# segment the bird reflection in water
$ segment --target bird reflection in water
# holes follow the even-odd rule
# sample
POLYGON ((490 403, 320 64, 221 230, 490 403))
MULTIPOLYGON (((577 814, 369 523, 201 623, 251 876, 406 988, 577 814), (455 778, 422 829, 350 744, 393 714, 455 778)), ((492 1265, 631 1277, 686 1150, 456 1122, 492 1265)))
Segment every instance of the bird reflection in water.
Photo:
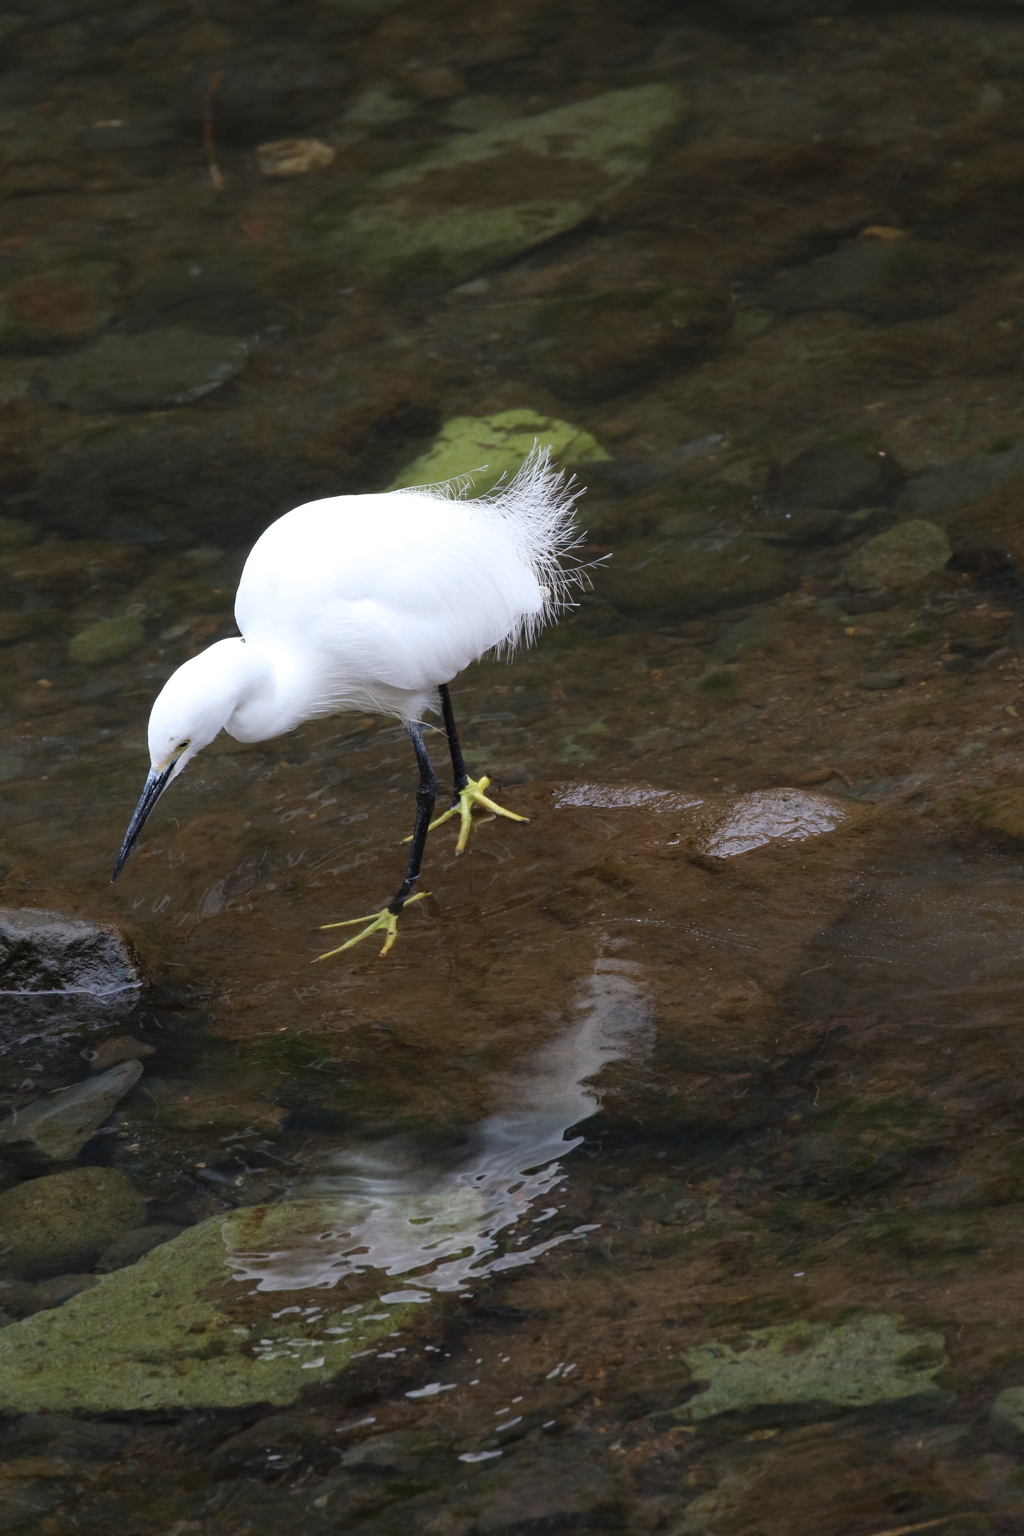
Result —
POLYGON ((291 1199, 314 1200, 332 1227, 314 1230, 279 1251, 233 1253, 229 1261, 238 1279, 255 1280, 264 1291, 330 1286, 343 1277, 373 1269, 389 1276, 407 1276, 424 1291, 460 1292, 485 1275, 527 1264, 554 1246, 584 1235, 592 1227, 578 1227, 535 1239, 535 1228, 557 1217, 560 1207, 549 1200, 565 1179, 564 1158, 585 1140, 565 1133, 597 1112, 601 1095, 590 1083, 606 1064, 647 1053, 652 1037, 651 1011, 634 961, 601 957, 576 997, 572 1028, 536 1051, 503 1084, 504 1107, 474 1126, 467 1151, 456 1168, 432 1171, 385 1146, 373 1157, 340 1147, 332 1159, 335 1170, 293 1187, 291 1199))

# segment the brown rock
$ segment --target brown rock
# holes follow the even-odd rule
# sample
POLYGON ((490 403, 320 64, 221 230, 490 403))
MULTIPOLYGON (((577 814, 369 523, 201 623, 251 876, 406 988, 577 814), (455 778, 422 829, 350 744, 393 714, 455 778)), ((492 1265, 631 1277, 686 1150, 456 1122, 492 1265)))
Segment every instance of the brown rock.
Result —
POLYGON ((110 1038, 104 1041, 96 1048, 87 1048, 80 1053, 88 1063, 90 1074, 98 1073, 127 1061, 141 1060, 155 1053, 155 1047, 147 1043, 139 1041, 133 1037, 127 1035, 110 1038))

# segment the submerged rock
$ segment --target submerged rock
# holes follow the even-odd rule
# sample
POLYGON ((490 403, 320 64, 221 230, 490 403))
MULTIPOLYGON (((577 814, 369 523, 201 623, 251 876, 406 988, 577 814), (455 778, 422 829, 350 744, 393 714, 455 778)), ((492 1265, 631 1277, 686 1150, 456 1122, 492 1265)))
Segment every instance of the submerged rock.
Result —
POLYGON ((0 350, 30 352, 82 341, 102 330, 113 316, 113 303, 118 285, 117 267, 107 263, 92 263, 70 268, 43 271, 22 277, 0 291, 0 350))
POLYGON ((107 998, 121 994, 131 998, 139 985, 138 973, 125 941, 115 929, 51 911, 31 909, 0 908, 0 994, 43 995, 50 993, 107 998))
POLYGON ((34 1279, 89 1269, 116 1238, 145 1221, 146 1204, 123 1173, 113 1169, 85 1167, 24 1182, 0 1194, 0 1272, 20 1279, 34 1279))
POLYGON ((69 643, 68 653, 71 660, 84 665, 102 665, 123 659, 138 649, 143 640, 144 634, 142 622, 137 616, 101 620, 76 634, 69 643))
POLYGON ((248 348, 238 337, 216 336, 182 327, 169 327, 135 335, 110 335, 89 349, 64 357, 47 368, 42 386, 47 399, 79 411, 130 411, 184 404, 202 398, 241 373, 246 364, 248 348))
POLYGON ((889 455, 876 447, 861 442, 835 441, 815 445, 787 464, 778 476, 774 499, 789 509, 803 508, 852 510, 880 506, 891 500, 901 483, 900 473, 889 455))
POLYGON ((462 476, 472 476, 469 495, 480 496, 491 490, 502 477, 512 478, 536 443, 550 448, 556 462, 568 466, 605 460, 610 457, 590 433, 565 421, 543 416, 531 409, 517 409, 486 417, 461 416, 445 422, 433 446, 399 473, 388 490, 434 484, 462 476))
POLYGON ((69 1161, 74 1159, 144 1072, 138 1060, 131 1060, 43 1099, 35 1101, 0 1123, 0 1148, 55 1162, 69 1161))
POLYGON ((696 1381, 708 1385, 675 1412, 680 1419, 701 1420, 726 1412, 763 1406, 822 1401, 851 1408, 924 1396, 940 1396, 934 1378, 947 1364, 942 1334, 905 1330, 901 1319, 884 1313, 836 1326, 798 1322, 754 1331, 736 1343, 714 1341, 683 1353, 696 1381))
POLYGON ((331 245, 341 259, 401 287, 446 287, 467 281, 486 268, 572 229, 647 170, 657 137, 679 117, 683 106, 676 90, 664 84, 651 84, 615 91, 529 117, 508 120, 478 132, 459 135, 412 165, 380 176, 370 197, 359 206, 336 214, 326 209, 316 216, 310 231, 317 244, 331 245))
POLYGON ((914 478, 906 485, 899 498, 897 508, 900 514, 936 517, 953 512, 988 494, 1006 481, 1024 474, 1024 443, 977 454, 961 461, 928 471, 914 478))
POLYGON ((595 586, 597 593, 627 614, 661 614, 682 617, 710 612, 720 608, 759 602, 779 595, 796 584, 797 576, 792 554, 788 550, 766 544, 745 534, 718 548, 703 547, 686 538, 637 540, 615 550, 615 558, 596 575, 595 586))
POLYGON ((232 1274, 256 1244, 278 1250, 292 1243, 312 1243, 325 1228, 337 1230, 345 1215, 344 1202, 309 1200, 244 1210, 204 1221, 103 1280, 101 1286, 74 1298, 58 1311, 41 1313, 4 1331, 0 1344, 0 1409, 10 1412, 83 1410, 93 1412, 134 1411, 160 1408, 226 1407, 258 1402, 291 1404, 303 1389, 332 1379, 354 1356, 413 1320, 418 1310, 412 1303, 383 1306, 377 1301, 333 1306, 325 1290, 258 1290, 232 1274))
POLYGON ((992 1427, 997 1437, 1003 1440, 1018 1441, 1024 1434, 1024 1387, 1009 1387, 1000 1392, 992 1404, 990 1416, 992 1427))
POLYGON ((848 310, 881 320, 903 319, 937 313, 954 306, 959 297, 954 270, 942 247, 919 241, 862 238, 847 246, 783 271, 751 292, 752 303, 769 310, 788 315, 814 310, 848 310))
POLYGON ((843 573, 850 585, 857 589, 882 589, 910 585, 944 568, 952 555, 952 546, 944 531, 934 524, 921 520, 912 520, 900 524, 872 539, 846 562, 843 573))

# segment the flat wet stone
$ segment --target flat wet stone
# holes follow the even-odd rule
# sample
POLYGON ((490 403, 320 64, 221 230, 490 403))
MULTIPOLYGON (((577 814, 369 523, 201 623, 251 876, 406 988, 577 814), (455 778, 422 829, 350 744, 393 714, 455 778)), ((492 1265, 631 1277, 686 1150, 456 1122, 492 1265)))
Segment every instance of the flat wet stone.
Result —
POLYGON ((511 479, 536 443, 550 449, 555 462, 569 467, 606 460, 610 457, 590 433, 570 423, 526 409, 511 410, 488 417, 459 417, 446 422, 433 446, 399 473, 388 489, 435 484, 464 476, 469 479, 466 495, 483 496, 502 479, 511 479))
POLYGON ((141 1062, 132 1059, 92 1078, 22 1107, 16 1114, 0 1121, 0 1150, 54 1162, 72 1161, 143 1074, 141 1062))
POLYGON ((670 85, 650 84, 609 93, 456 137, 409 167, 380 176, 371 196, 350 212, 335 214, 325 210, 314 218, 308 232, 312 243, 332 249, 338 257, 402 287, 449 287, 466 281, 485 269, 570 230, 646 171, 658 138, 682 113, 681 99, 670 85))
POLYGON ((135 335, 110 335, 89 349, 70 355, 51 365, 42 378, 42 389, 49 401, 82 412, 147 410, 162 406, 180 405, 201 399, 243 372, 247 361, 247 345, 236 337, 220 337, 181 327, 171 327, 135 335))
POLYGON ((256 1208, 210 1219, 158 1247, 55 1312, 42 1313, 3 1331, 0 1347, 0 1407, 8 1412, 83 1410, 101 1412, 178 1407, 226 1407, 258 1402, 291 1404, 305 1388, 329 1381, 345 1369, 352 1357, 414 1321, 416 1306, 382 1306, 375 1299, 354 1305, 323 1293, 280 1288, 258 1291, 234 1278, 237 1251, 258 1242, 278 1247, 313 1238, 326 1224, 343 1219, 343 1210, 314 1201, 256 1208))
POLYGON ((847 1409, 917 1397, 940 1396, 935 1377, 947 1364, 943 1336, 937 1332, 911 1331, 899 1317, 880 1314, 833 1326, 801 1322, 757 1330, 731 1344, 720 1340, 683 1353, 696 1382, 707 1385, 676 1412, 680 1418, 697 1421, 727 1412, 771 1405, 825 1402, 847 1409))
POLYGON ((145 1221, 146 1205, 124 1174, 114 1169, 87 1167, 30 1180, 0 1194, 0 1272, 16 1278, 33 1279, 88 1269, 116 1238, 145 1221))
POLYGON ((1004 483, 1024 474, 1024 443, 977 454, 916 476, 907 483, 898 500, 897 509, 900 515, 933 518, 952 513, 982 498, 1004 483))

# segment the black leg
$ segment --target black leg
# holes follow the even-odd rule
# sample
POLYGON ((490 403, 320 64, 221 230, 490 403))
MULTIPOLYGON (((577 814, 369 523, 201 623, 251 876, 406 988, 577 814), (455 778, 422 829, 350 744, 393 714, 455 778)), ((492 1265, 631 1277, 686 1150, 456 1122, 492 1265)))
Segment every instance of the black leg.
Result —
POLYGON ((418 880, 429 826, 432 817, 438 785, 437 780, 424 744, 420 727, 415 722, 407 722, 407 729, 416 755, 419 772, 419 782, 416 793, 417 808, 415 825, 405 879, 400 889, 387 907, 387 911, 397 916, 413 892, 414 883, 418 880))
POLYGON ((440 685, 438 690, 441 701, 443 720, 453 769, 455 793, 452 805, 457 803, 459 794, 469 782, 469 776, 464 761, 459 741, 447 685, 440 685))

